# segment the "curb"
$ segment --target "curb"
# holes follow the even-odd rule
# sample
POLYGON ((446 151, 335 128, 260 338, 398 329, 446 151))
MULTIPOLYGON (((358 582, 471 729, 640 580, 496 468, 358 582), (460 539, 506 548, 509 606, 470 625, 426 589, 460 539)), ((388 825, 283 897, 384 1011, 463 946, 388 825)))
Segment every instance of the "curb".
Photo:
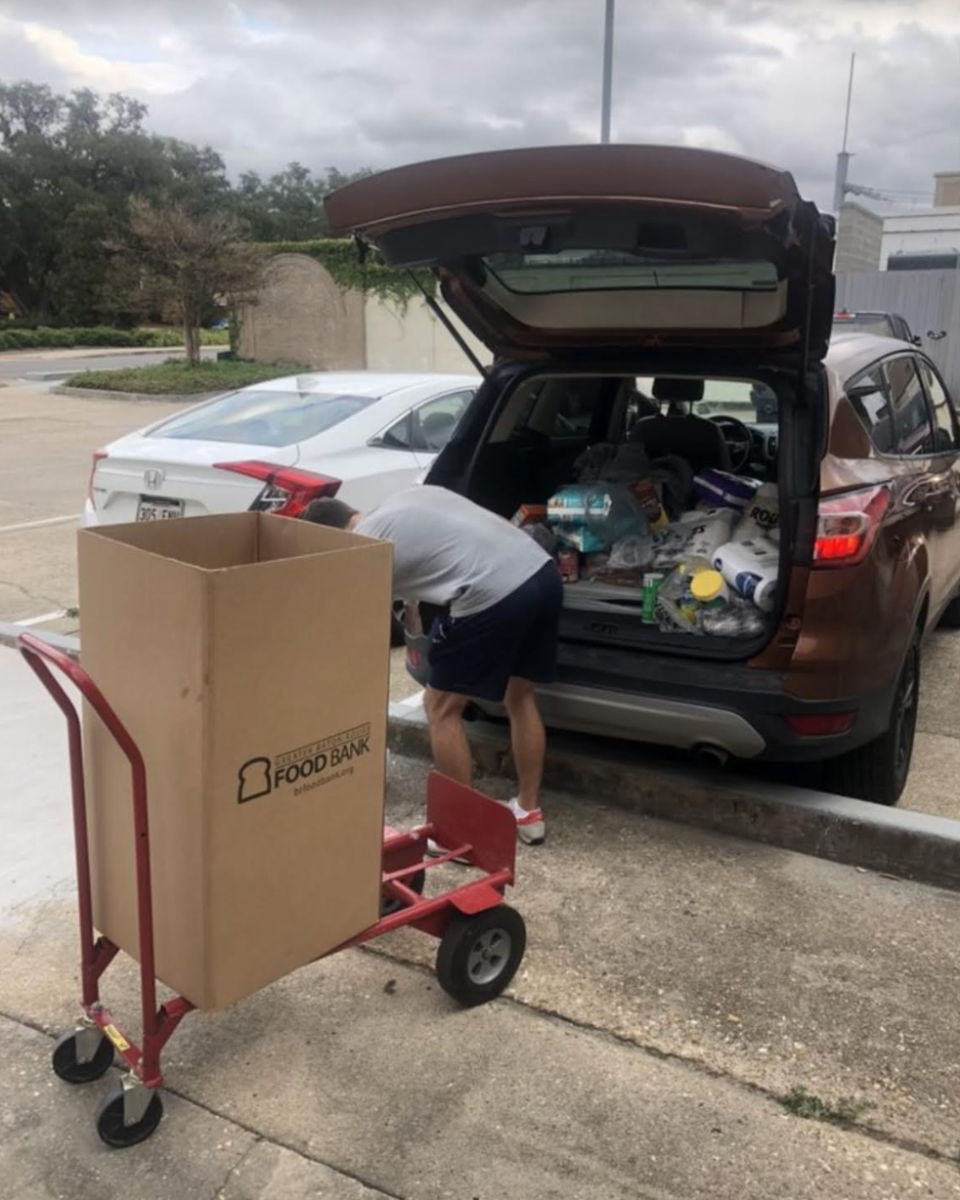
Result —
POLYGON ((152 394, 73 387, 62 385, 50 389, 51 394, 98 400, 116 400, 144 402, 199 403, 222 394, 218 391, 205 393, 183 394, 152 394))
MULTIPOLYGON (((566 733, 563 749, 548 749, 544 778, 546 787, 603 801, 636 813, 721 832, 790 850, 960 892, 960 821, 780 784, 679 766, 622 750, 615 742, 605 747, 602 759, 584 740, 566 733)), ((429 731, 419 696, 389 706, 388 748, 399 754, 430 758, 429 731)), ((501 726, 477 720, 467 727, 476 767, 485 774, 512 775, 508 738, 501 726)), ((38 632, 41 639, 78 661, 81 641, 74 636, 38 632)), ((0 623, 0 644, 16 648, 22 626, 0 623)))
POLYGON ((7 646, 13 649, 17 649, 18 639, 21 633, 30 632, 54 648, 62 651, 75 661, 79 661, 80 655, 80 642, 78 637, 47 632, 41 632, 35 629, 26 629, 14 623, 6 623, 0 622, 0 646, 7 646))
MULTIPOLYGON (((562 749, 548 749, 543 783, 548 787, 591 798, 649 816, 684 823, 879 872, 960 891, 960 821, 776 783, 705 771, 643 757, 639 749, 627 753, 616 742, 604 747, 603 758, 585 740, 564 733, 562 749)), ((388 743, 391 750, 401 754, 430 757, 429 730, 419 697, 390 705, 388 743)), ((477 769, 493 775, 513 774, 508 741, 503 727, 478 720, 467 727, 477 769)))

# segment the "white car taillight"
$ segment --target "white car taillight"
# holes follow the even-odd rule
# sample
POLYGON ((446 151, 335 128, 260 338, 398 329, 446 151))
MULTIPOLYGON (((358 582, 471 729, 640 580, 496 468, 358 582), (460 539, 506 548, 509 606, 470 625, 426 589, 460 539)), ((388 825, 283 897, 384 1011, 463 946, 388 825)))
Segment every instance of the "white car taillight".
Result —
POLYGON ((818 524, 813 556, 815 567, 840 567, 854 565, 862 561, 867 555, 876 538, 892 500, 891 490, 886 486, 882 485, 821 499, 818 509, 818 524))
POLYGON ((214 464, 215 468, 236 472, 264 482, 265 486, 251 506, 251 511, 262 511, 290 517, 299 517, 314 498, 335 496, 341 485, 341 480, 292 467, 283 467, 261 461, 251 460, 231 463, 227 462, 214 464))

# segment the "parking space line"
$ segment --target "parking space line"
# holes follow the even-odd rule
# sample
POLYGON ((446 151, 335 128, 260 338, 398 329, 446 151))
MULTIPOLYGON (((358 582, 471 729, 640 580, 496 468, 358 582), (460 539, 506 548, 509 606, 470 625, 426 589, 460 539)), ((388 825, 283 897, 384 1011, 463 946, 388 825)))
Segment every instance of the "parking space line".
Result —
POLYGON ((61 609, 52 612, 14 622, 18 627, 29 627, 60 619, 67 615, 67 609, 61 609))
POLYGON ((4 533, 22 531, 80 521, 78 513, 69 515, 51 518, 0 527, 0 534, 4 533))

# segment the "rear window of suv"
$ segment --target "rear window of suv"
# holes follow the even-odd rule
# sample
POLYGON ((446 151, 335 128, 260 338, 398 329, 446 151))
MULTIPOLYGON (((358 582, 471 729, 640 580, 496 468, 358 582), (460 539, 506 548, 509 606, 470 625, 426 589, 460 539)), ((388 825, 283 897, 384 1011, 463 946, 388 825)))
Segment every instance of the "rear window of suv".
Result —
POLYGON ((199 408, 175 417, 150 432, 151 437, 282 447, 309 439, 349 418, 375 402, 376 397, 291 391, 243 390, 219 398, 199 408))

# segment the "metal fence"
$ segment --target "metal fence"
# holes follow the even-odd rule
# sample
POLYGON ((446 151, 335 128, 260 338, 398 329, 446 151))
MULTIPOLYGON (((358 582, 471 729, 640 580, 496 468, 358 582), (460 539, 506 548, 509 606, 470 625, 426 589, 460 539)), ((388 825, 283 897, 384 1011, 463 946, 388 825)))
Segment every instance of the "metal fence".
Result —
POLYGON ((921 337, 923 349, 939 368, 955 399, 960 403, 960 269, 947 270, 843 272, 837 274, 836 309, 888 311, 898 313, 906 319, 914 333, 921 337))

